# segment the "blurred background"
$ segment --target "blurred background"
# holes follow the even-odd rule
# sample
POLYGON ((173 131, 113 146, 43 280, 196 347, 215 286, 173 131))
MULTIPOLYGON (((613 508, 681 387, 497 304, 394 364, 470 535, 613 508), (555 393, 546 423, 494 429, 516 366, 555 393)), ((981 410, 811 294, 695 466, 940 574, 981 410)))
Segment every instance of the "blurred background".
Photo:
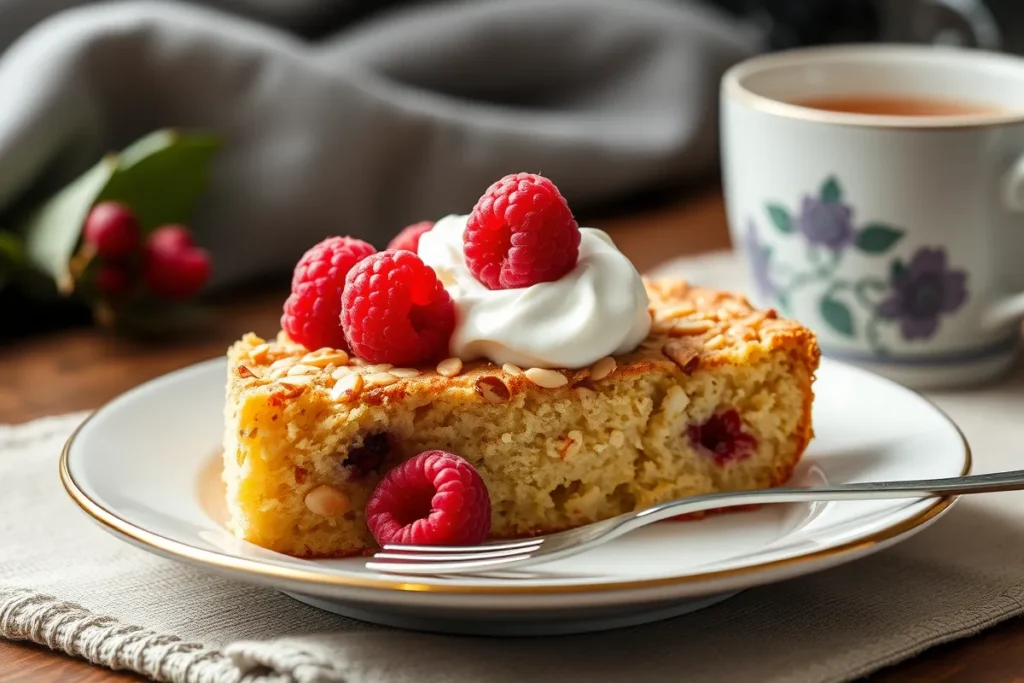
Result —
MULTIPOLYGON (((1024 54, 1024 4, 1016 0, 421 0, 195 0, 191 2, 47 0, 0 0, 0 306, 0 339, 6 342, 84 327, 130 338, 162 340, 195 330, 210 306, 252 306, 257 292, 286 286, 292 266, 305 249, 328 234, 353 234, 381 248, 407 224, 469 211, 486 186, 508 172, 544 173, 558 185, 583 225, 615 225, 617 242, 637 234, 634 258, 642 270, 686 250, 679 245, 727 246, 718 183, 716 86, 727 67, 757 53, 818 44, 885 41, 961 45, 1024 54), (108 263, 83 236, 92 210, 106 200, 130 208, 144 241, 118 263, 108 263), (155 276, 146 270, 148 238, 169 225, 181 240, 183 257, 155 276)), ((264 320, 280 314, 266 304, 264 320)))

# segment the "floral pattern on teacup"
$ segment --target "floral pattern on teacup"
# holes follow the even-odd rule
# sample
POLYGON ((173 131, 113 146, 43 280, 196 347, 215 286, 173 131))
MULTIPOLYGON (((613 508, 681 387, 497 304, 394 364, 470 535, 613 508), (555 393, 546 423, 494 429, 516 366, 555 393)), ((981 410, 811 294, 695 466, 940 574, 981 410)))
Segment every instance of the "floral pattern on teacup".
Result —
POLYGON ((890 295, 876 306, 878 314, 884 318, 899 321, 901 335, 906 340, 931 338, 938 329, 940 315, 954 313, 967 299, 966 272, 949 270, 946 253, 942 248, 922 248, 915 253, 909 264, 905 266, 898 260, 894 261, 889 277, 890 295))
POLYGON ((807 250, 806 265, 783 263, 774 258, 772 247, 761 239, 755 219, 749 218, 743 242, 754 284, 763 298, 776 302, 785 313, 792 314, 792 298, 794 293, 814 283, 828 285, 817 300, 817 310, 829 329, 851 339, 863 338, 879 356, 889 353, 879 336, 879 324, 897 324, 900 336, 907 341, 930 340, 939 329, 941 317, 955 313, 963 306, 969 295, 967 271, 950 267, 945 249, 940 246, 920 246, 907 261, 890 254, 906 235, 903 229, 875 221, 859 226, 854 219, 855 208, 844 201, 842 187, 834 175, 824 181, 816 194, 803 196, 795 214, 781 203, 769 202, 764 206, 770 223, 784 238, 801 238, 807 250), (844 256, 850 249, 889 265, 885 277, 843 273, 844 256), (854 315, 854 308, 862 310, 866 319, 860 330, 854 315))

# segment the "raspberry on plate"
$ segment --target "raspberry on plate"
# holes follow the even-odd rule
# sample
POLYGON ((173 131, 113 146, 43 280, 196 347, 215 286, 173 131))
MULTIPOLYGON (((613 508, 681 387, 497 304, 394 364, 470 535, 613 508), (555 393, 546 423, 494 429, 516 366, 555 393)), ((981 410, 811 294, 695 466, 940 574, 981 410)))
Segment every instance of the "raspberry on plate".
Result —
POLYGON ((402 249, 417 253, 420 237, 425 233, 432 229, 434 225, 434 221, 423 221, 407 226, 387 244, 387 249, 402 249))
POLYGON ((366 522, 375 540, 382 546, 388 544, 419 545, 472 545, 486 541, 491 525, 491 505, 487 487, 477 471, 464 458, 439 450, 431 450, 419 454, 388 472, 371 495, 366 508, 366 522))
POLYGON ((449 342, 455 326, 455 308, 450 296, 437 277, 436 273, 415 254, 402 250, 387 250, 370 256, 359 262, 348 274, 341 301, 341 321, 349 347, 356 355, 369 362, 413 366, 448 355, 449 342))
POLYGON ((284 304, 281 322, 282 329, 295 341, 312 350, 326 347, 343 349, 347 348, 344 333, 341 326, 341 302, 346 276, 356 263, 377 252, 373 246, 364 241, 350 237, 334 236, 323 240, 306 251, 294 269, 290 295, 284 304))
POLYGON ((579 228, 564 198, 550 180, 535 174, 519 173, 506 176, 492 185, 477 202, 468 219, 464 235, 464 249, 467 265, 474 276, 489 289, 507 289, 527 287, 538 283, 558 280, 572 270, 577 263, 580 238, 579 228))

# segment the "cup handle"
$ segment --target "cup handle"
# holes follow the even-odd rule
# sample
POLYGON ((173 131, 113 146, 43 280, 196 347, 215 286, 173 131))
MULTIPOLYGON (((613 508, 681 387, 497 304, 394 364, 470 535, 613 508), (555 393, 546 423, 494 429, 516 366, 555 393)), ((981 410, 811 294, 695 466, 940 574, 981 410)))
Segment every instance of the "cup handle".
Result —
MULTIPOLYGON (((1024 156, 1021 156, 1002 177, 1001 198, 1004 207, 1010 211, 1018 213, 1024 212, 1024 156)), ((1024 317, 1024 292, 1005 297, 994 304, 983 314, 982 321, 983 326, 990 329, 1012 323, 1024 317)))
MULTIPOLYGON (((1003 38, 999 26, 992 13, 981 0, 929 0, 922 4, 936 6, 950 13, 963 26, 960 31, 950 28, 937 27, 935 33, 931 38, 931 42, 942 44, 951 43, 958 46, 964 43, 962 34, 966 34, 967 39, 972 42, 974 47, 992 51, 1002 50, 1003 38)), ((937 20, 941 22, 941 17, 937 20)))
POLYGON ((1009 210, 1015 212, 1024 212, 1024 156, 1020 156, 1015 162, 1011 168, 1003 174, 1002 183, 1001 196, 1004 206, 1009 210))

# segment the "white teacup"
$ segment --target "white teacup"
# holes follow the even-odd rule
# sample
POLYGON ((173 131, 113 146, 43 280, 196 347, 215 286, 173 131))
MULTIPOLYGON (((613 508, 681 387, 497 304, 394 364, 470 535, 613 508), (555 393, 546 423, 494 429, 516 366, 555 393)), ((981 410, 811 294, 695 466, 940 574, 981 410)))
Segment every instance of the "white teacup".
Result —
POLYGON ((801 49, 758 57, 735 66, 724 76, 721 89, 722 153, 726 201, 733 244, 746 254, 759 305, 775 307, 814 329, 825 354, 850 361, 914 387, 954 386, 996 378, 1013 363, 1020 344, 1020 322, 1024 305, 1024 58, 969 49, 910 46, 867 45, 801 49), (930 99, 932 112, 914 115, 870 113, 869 101, 833 103, 845 111, 807 106, 808 98, 886 98, 885 108, 915 104, 905 98, 930 99), (936 114, 952 102, 964 110, 936 114))

